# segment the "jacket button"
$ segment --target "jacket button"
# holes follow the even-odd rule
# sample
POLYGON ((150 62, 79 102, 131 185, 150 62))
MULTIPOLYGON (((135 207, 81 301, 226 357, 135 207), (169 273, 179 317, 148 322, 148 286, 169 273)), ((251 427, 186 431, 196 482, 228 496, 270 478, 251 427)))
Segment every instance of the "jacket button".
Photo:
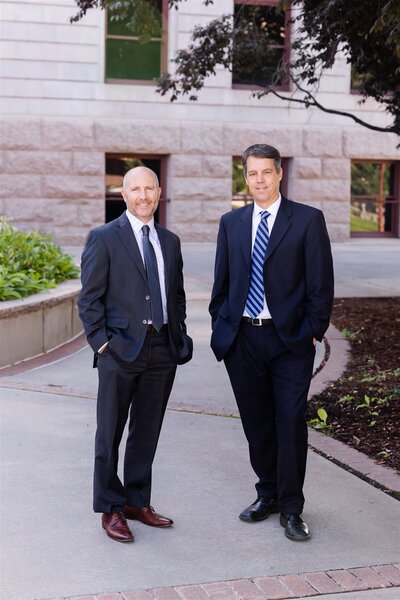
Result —
POLYGON ((143 322, 142 320, 143 324, 147 324, 147 320, 143 320, 143 322))
POLYGON ((145 298, 146 300, 150 300, 150 296, 148 295, 146 295, 145 298))

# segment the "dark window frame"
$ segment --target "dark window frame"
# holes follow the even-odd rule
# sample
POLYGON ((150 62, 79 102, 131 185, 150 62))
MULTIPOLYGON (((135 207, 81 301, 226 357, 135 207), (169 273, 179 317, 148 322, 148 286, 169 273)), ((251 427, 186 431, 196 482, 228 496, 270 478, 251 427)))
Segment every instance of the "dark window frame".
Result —
MULTIPOLYGON (((400 161, 393 159, 354 159, 351 160, 351 164, 374 164, 378 165, 385 164, 394 165, 393 192, 389 197, 389 201, 385 200, 385 204, 390 204, 392 207, 392 213, 391 217, 392 221, 392 226, 390 231, 385 231, 381 232, 377 231, 371 232, 352 232, 350 228, 350 238, 395 238, 399 237, 400 195, 400 161)), ((353 198, 362 197, 367 197, 365 196, 353 196, 351 193, 350 198, 350 210, 353 198)))
MULTIPOLYGON (((289 69, 291 48, 291 28, 290 24, 291 16, 291 10, 290 8, 285 11, 285 40, 283 45, 283 58, 285 63, 289 69)), ((238 5, 259 6, 269 6, 273 7, 277 4, 276 0, 234 0, 234 6, 238 5)), ((232 80, 232 89, 253 90, 262 90, 265 86, 254 84, 248 84, 234 83, 232 80)), ((288 76, 286 81, 280 85, 274 86, 274 89, 278 91, 290 91, 290 80, 288 76)), ((271 47, 275 46, 271 43, 271 47)))
MULTIPOLYGON (((121 39, 129 41, 138 41, 138 36, 130 36, 108 35, 108 15, 106 10, 105 13, 105 33, 104 56, 104 79, 105 83, 130 85, 132 84, 154 86, 156 85, 155 81, 151 79, 135 79, 121 78, 107 77, 107 43, 108 39, 121 39)), ((162 0, 162 30, 161 37, 157 38, 151 38, 149 42, 160 41, 160 73, 167 70, 168 54, 168 0, 162 0)))

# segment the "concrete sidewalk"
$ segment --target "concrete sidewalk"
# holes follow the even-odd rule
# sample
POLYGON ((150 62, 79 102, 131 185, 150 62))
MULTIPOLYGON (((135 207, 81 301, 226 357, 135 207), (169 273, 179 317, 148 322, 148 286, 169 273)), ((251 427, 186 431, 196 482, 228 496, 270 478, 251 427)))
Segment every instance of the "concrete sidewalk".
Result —
MULTIPOLYGON (((212 279, 214 246, 210 244, 183 244, 188 300, 188 327, 196 342, 193 362, 179 368, 154 465, 154 488, 152 501, 157 510, 175 518, 175 527, 161 531, 131 522, 136 538, 134 545, 116 544, 103 534, 98 516, 91 512, 91 489, 95 409, 96 371, 91 369, 91 352, 84 346, 75 345, 75 353, 49 364, 43 359, 35 369, 13 374, 0 373, 1 427, 1 512, 1 600, 39 600, 77 597, 88 600, 185 600, 317 597, 321 600, 392 600, 400 598, 399 502, 314 452, 309 453, 304 515, 313 533, 312 541, 300 545, 285 539, 277 514, 256 525, 240 522, 237 514, 255 498, 254 475, 249 465, 247 447, 239 419, 220 415, 236 414, 236 407, 224 366, 215 361, 209 347, 210 328, 207 307, 212 279)), ((400 241, 365 241, 334 246, 337 296, 400 295, 400 241)))

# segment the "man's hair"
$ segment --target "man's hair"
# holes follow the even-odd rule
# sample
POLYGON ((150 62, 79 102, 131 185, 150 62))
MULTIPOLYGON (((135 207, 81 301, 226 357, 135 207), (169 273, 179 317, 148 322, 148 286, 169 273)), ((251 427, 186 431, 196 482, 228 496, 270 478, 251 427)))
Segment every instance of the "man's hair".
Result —
POLYGON ((257 158, 268 158, 273 159, 276 170, 279 173, 281 169, 281 156, 279 152, 275 147, 265 144, 254 144, 246 149, 243 153, 241 158, 245 177, 247 176, 247 160, 249 156, 253 156, 257 158))

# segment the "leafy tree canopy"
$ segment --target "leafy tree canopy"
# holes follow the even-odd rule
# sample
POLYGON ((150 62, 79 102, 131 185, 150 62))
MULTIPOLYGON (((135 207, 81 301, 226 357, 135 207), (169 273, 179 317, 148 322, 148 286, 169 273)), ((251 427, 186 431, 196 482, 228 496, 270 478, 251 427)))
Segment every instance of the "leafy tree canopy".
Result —
MULTIPOLYGON (((374 130, 400 133, 400 0, 363 0, 359 3, 346 0, 273 0, 271 10, 284 11, 291 9, 291 23, 297 29, 289 63, 278 62, 269 84, 253 93, 258 97, 271 93, 287 101, 301 103, 307 107, 314 106, 326 112, 348 116, 360 124, 374 130), (379 127, 361 120, 353 114, 327 108, 316 99, 321 74, 332 67, 338 50, 343 50, 357 77, 359 92, 364 103, 367 98, 372 98, 382 105, 392 118, 392 124, 388 127, 379 127), (295 95, 278 92, 275 84, 282 81, 284 77, 290 78, 293 87, 299 92, 295 95)), ((241 18, 240 9, 234 18, 231 14, 222 16, 194 29, 191 42, 187 48, 176 53, 174 60, 176 66, 174 74, 162 73, 158 81, 158 92, 163 95, 168 94, 172 102, 180 96, 188 95, 191 100, 197 100, 197 93, 204 85, 206 77, 215 73, 217 65, 232 70, 232 64, 241 65, 243 69, 261 56, 267 60, 265 49, 265 35, 255 35, 246 28, 246 20, 241 18)), ((154 11, 156 0, 75 0, 80 12, 70 20, 79 20, 89 9, 97 7, 110 9, 111 18, 129 19, 134 29, 152 33, 155 26, 161 27, 154 11)), ((169 8, 177 8, 184 0, 168 0, 169 8)), ((213 0, 202 0, 205 5, 213 4, 213 0)), ((241 9, 246 8, 245 0, 241 9)))

